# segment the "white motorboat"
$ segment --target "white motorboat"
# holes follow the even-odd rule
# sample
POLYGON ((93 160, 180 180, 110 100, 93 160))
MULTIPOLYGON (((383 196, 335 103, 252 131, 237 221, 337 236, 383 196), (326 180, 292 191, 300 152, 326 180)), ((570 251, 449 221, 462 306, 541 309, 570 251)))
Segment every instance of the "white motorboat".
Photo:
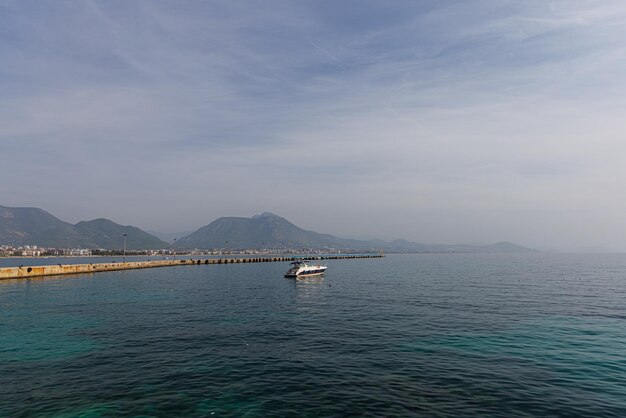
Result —
POLYGON ((298 260, 291 263, 292 267, 285 273, 285 278, 293 278, 306 277, 319 276, 324 274, 327 268, 326 266, 318 265, 312 265, 309 260, 298 260))

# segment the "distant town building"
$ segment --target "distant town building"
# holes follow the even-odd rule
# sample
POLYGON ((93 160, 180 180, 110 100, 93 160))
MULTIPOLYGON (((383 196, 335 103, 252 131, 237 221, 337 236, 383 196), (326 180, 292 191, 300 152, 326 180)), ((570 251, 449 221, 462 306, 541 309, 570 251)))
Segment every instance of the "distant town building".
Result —
POLYGON ((65 256, 91 256, 92 254, 92 250, 90 249, 74 248, 72 249, 66 249, 62 250, 62 255, 65 256))

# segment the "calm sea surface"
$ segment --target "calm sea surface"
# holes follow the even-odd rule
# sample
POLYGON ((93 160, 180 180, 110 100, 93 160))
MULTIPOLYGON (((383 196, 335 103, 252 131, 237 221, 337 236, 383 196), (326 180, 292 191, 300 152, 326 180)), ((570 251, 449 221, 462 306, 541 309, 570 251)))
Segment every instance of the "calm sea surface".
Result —
POLYGON ((626 255, 428 255, 390 255, 383 259, 331 260, 326 278, 294 281, 282 277, 288 263, 184 266, 32 280, 0 282, 0 417, 164 417, 373 416, 537 416, 626 417, 626 255))

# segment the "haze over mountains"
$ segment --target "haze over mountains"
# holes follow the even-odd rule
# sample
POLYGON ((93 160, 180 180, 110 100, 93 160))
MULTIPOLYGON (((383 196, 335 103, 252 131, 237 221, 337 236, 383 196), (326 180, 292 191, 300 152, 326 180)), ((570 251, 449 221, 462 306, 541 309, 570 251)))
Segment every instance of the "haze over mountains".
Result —
POLYGON ((265 213, 248 218, 242 217, 222 217, 188 235, 178 239, 174 245, 133 226, 124 226, 103 218, 87 221, 82 221, 74 225, 60 220, 44 210, 36 208, 13 208, 0 206, 0 245, 36 245, 44 247, 66 248, 121 249, 123 241, 122 234, 127 234, 126 249, 131 250, 176 248, 181 250, 194 249, 251 249, 255 248, 276 249, 320 249, 403 252, 463 252, 468 253, 531 252, 535 250, 505 242, 489 245, 470 245, 466 244, 446 245, 431 245, 415 243, 404 240, 389 242, 378 240, 369 241, 339 238, 329 234, 323 234, 302 229, 282 217, 269 213, 265 213))
POLYGON ((123 226, 106 219, 97 219, 89 221, 82 221, 74 225, 63 221, 55 217, 46 211, 38 208, 15 208, 0 206, 0 245, 37 245, 42 247, 63 248, 120 249, 123 245, 123 234, 127 234, 126 241, 126 249, 131 250, 167 248, 171 245, 133 226, 123 226))
POLYGON ((264 213, 251 218, 239 217, 222 217, 203 227, 188 236, 177 241, 176 246, 180 248, 295 248, 299 247, 316 248, 357 248, 364 242, 353 240, 343 239, 327 234, 322 234, 302 229, 283 218, 270 213, 264 213))

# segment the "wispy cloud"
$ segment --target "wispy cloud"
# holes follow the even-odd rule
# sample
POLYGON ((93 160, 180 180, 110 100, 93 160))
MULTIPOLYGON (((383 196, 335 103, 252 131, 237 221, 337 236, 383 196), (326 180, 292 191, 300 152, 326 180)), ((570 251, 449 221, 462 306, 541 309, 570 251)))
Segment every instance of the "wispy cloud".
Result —
POLYGON ((626 227, 620 214, 626 207, 621 191, 626 185, 624 130, 626 5, 616 2, 584 1, 486 1, 329 3, 321 2, 104 2, 72 2, 7 1, 0 7, 0 157, 6 179, 0 186, 5 205, 39 205, 71 221, 102 215, 150 229, 188 230, 226 214, 248 215, 270 209, 307 227, 348 236, 403 237, 430 242, 457 241, 518 240, 531 245, 559 245, 577 239, 583 244, 626 245, 619 234, 607 233, 609 223, 617 229, 626 227), (296 198, 298 188, 306 188, 308 198, 296 198))

